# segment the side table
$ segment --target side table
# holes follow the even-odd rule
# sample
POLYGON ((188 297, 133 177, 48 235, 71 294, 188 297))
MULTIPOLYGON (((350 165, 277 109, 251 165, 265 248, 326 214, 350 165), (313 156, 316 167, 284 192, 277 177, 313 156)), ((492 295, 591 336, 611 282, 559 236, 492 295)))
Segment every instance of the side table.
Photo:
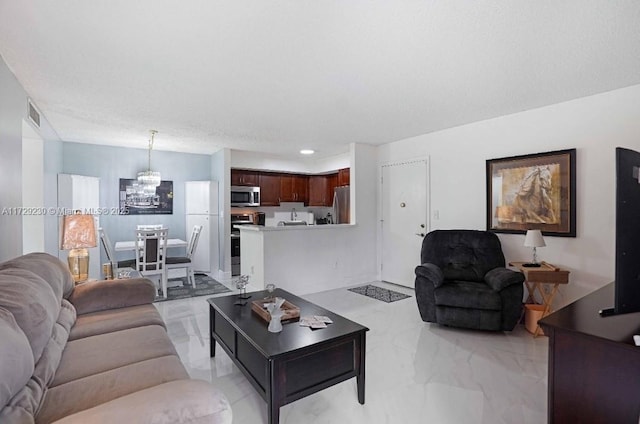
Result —
MULTIPOLYGON (((528 291, 528 296, 525 303, 536 303, 535 293, 538 292, 541 298, 543 307, 542 318, 543 318, 551 313, 552 304, 559 288, 560 284, 568 284, 569 280, 569 271, 565 270, 543 261, 540 267, 524 267, 525 262, 510 262, 509 266, 515 267, 525 275, 525 285, 528 291), (551 284, 552 288, 548 293, 543 288, 542 284, 551 284)), ((538 324, 534 333, 534 337, 538 336, 541 330, 538 324)))

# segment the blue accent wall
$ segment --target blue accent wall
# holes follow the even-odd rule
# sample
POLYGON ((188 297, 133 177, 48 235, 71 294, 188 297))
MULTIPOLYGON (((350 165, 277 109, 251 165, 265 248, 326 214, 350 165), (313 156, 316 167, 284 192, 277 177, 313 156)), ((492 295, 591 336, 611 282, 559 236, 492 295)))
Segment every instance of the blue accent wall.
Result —
MULTIPOLYGON (((163 180, 173 181, 173 215, 135 215, 131 216, 111 214, 100 215, 100 225, 107 233, 112 243, 134 239, 136 226, 140 224, 162 224, 169 229, 169 237, 189 240, 185 228, 185 181, 211 180, 211 155, 193 154, 152 150, 151 169, 160 172, 163 180)), ((63 142, 63 173, 100 177, 100 208, 118 208, 119 202, 119 178, 136 178, 137 173, 148 169, 148 150, 67 142, 63 142)), ((116 252, 117 260, 133 259, 133 252, 116 252)), ((106 255, 101 248, 101 263, 107 262, 106 255)))

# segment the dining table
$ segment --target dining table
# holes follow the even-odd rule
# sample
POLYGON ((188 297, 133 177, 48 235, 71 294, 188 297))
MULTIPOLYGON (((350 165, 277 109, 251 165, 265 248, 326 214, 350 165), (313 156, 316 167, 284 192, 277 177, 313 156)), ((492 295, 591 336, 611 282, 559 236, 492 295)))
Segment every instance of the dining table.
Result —
MULTIPOLYGON (((136 241, 120 241, 115 243, 115 251, 136 251, 136 241)), ((188 243, 184 240, 175 238, 167 239, 167 248, 172 248, 187 247, 188 243)))

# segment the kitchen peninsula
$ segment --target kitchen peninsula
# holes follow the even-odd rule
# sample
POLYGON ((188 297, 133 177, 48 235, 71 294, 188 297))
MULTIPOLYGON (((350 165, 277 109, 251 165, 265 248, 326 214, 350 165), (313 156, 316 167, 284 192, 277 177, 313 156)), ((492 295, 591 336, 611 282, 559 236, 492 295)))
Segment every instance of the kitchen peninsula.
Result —
POLYGON ((350 243, 357 228, 357 224, 334 224, 332 225, 266 226, 246 225, 239 227, 241 238, 241 273, 250 277, 249 281, 252 289, 263 290, 266 284, 273 283, 278 287, 299 295, 338 288, 360 283, 368 278, 367 271, 354 266, 362 261, 355 258, 360 254, 350 243))

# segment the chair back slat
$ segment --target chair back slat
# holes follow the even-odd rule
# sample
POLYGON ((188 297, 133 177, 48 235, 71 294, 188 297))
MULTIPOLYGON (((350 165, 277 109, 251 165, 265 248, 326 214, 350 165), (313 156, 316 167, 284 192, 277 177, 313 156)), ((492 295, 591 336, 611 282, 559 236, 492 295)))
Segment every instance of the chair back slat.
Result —
POLYGON ((105 231, 104 231, 102 227, 98 228, 100 239, 101 239, 101 243, 105 251, 108 261, 112 263, 116 263, 115 256, 112 250, 112 246, 109 238, 105 231))
POLYGON ((141 272, 148 271, 160 271, 164 269, 165 265, 166 249, 168 234, 168 229, 164 229, 144 230, 140 229, 136 231, 136 269, 141 272))
POLYGON ((187 258, 192 259, 194 253, 196 249, 199 239, 200 233, 202 229, 202 225, 195 225, 192 231, 187 250, 187 258))

